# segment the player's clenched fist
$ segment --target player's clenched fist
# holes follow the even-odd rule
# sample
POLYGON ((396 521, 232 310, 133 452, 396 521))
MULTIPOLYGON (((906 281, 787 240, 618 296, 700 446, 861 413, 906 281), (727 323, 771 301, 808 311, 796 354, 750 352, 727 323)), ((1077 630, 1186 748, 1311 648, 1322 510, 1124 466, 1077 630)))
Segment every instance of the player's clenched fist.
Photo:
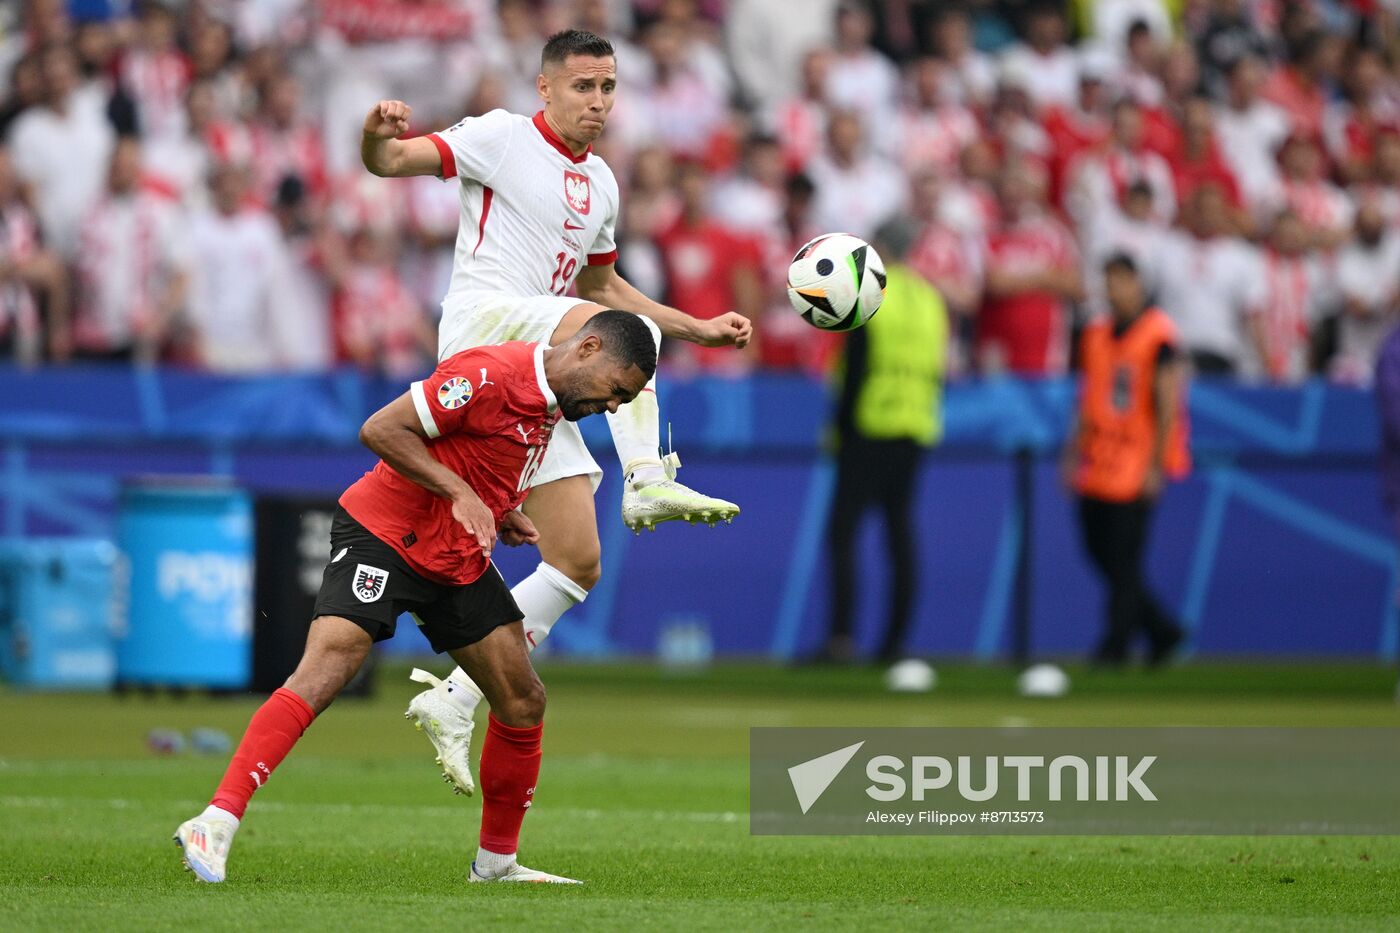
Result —
POLYGON ((392 100, 381 100, 370 111, 365 120, 363 130, 364 134, 382 139, 391 139, 399 136, 408 131, 412 112, 411 107, 402 101, 392 100))
POLYGON ((749 319, 735 312, 731 312, 701 322, 702 326, 696 342, 702 345, 713 347, 731 345, 741 349, 747 345, 752 337, 753 327, 749 319))

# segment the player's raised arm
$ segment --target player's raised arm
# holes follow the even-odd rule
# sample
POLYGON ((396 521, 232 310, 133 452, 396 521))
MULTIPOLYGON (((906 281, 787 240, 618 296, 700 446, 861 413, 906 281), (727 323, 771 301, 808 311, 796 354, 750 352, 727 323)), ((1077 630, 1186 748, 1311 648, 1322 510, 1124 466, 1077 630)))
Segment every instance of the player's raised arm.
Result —
POLYGON ((359 440, 398 473, 431 492, 452 502, 454 517, 475 537, 485 556, 489 558, 496 539, 496 525, 490 510, 466 481, 431 455, 425 443, 428 435, 411 393, 406 392, 368 418, 359 432, 359 440))
POLYGON ((383 177, 401 177, 439 174, 442 162, 437 146, 427 136, 408 139, 397 139, 409 129, 412 110, 405 102, 393 100, 380 100, 369 112, 364 122, 361 146, 362 162, 371 173, 383 177))
POLYGON ((752 322, 741 314, 730 312, 712 319, 699 319, 649 298, 617 274, 614 264, 587 265, 579 274, 576 283, 579 296, 607 307, 644 315, 654 321, 664 336, 711 347, 732 345, 737 348, 745 348, 752 336, 752 322))

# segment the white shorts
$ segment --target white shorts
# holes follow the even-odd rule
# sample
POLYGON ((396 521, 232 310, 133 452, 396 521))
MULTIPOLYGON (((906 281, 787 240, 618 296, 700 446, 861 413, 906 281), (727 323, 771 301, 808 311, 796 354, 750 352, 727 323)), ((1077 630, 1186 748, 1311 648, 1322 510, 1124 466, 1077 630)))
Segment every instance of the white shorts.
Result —
MULTIPOLYGON (((447 296, 442 303, 443 313, 439 328, 439 360, 472 347, 492 345, 512 341, 547 342, 562 319, 571 309, 587 302, 579 298, 548 295, 524 297, 500 293, 471 293, 447 296)), ((533 488, 557 480, 579 475, 587 475, 595 492, 601 483, 602 471, 587 448, 576 423, 561 419, 554 431, 543 461, 531 484, 533 488)))

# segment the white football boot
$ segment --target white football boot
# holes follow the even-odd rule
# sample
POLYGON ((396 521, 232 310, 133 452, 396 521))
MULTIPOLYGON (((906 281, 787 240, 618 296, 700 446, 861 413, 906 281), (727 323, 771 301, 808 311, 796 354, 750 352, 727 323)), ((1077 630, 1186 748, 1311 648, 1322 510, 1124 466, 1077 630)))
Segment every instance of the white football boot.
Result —
POLYGON ((448 685, 428 672, 414 668, 409 676, 411 680, 432 685, 430 689, 420 692, 411 699, 405 717, 430 739, 437 752, 435 762, 442 767, 443 781, 452 785, 455 794, 473 795, 475 786, 470 767, 469 751, 475 721, 464 713, 458 705, 447 697, 448 685))
MULTIPOLYGON (((625 478, 621 509, 623 522, 637 534, 644 528, 652 531, 657 524, 673 520, 683 520, 693 524, 702 522, 712 527, 722 520, 729 524, 741 512, 737 504, 703 495, 675 481, 675 476, 681 464, 677 454, 673 451, 659 460, 667 478, 636 489, 625 478)), ((633 460, 624 466, 624 476, 628 476, 639 466, 657 465, 658 460, 633 460)))
POLYGON ((583 884, 581 881, 551 874, 522 866, 516 863, 500 875, 488 876, 479 873, 474 860, 469 875, 469 881, 473 883, 508 882, 517 882, 563 884, 583 884))
POLYGON ((230 814, 211 805, 199 815, 181 824, 172 838, 181 849, 186 870, 193 872, 199 881, 210 883, 220 883, 226 879, 226 864, 233 837, 239 825, 239 820, 230 814))

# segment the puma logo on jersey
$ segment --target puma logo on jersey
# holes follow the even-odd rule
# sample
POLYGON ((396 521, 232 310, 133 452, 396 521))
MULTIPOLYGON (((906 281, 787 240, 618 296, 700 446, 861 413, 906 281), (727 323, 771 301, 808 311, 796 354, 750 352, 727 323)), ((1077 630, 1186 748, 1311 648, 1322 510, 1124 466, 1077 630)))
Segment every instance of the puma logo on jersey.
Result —
POLYGON ((527 444, 529 443, 529 434, 533 433, 533 429, 525 429, 522 424, 517 423, 516 430, 521 434, 523 442, 527 444))
POLYGON ((478 389, 484 388, 487 385, 495 385, 494 382, 487 379, 488 372, 487 368, 480 368, 480 382, 478 389))
POLYGON ((566 170, 564 174, 565 192, 569 205, 580 214, 587 215, 590 210, 590 186, 588 178, 584 175, 566 170))

